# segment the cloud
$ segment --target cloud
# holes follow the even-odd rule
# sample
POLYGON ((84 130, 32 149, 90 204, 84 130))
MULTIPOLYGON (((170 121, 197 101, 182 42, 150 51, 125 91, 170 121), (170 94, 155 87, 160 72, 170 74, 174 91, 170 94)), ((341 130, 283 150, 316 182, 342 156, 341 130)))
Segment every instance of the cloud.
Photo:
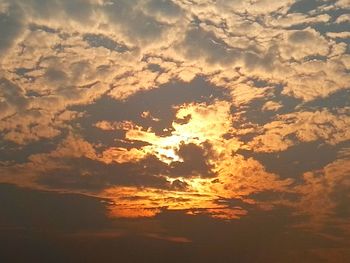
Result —
MULTIPOLYGON (((269 4, 268 11, 261 0, 253 4, 234 0, 230 5, 222 1, 213 6, 208 0, 200 3, 201 8, 189 8, 185 3, 172 1, 125 1, 111 2, 89 1, 52 1, 50 4, 34 1, 18 1, 12 5, 3 5, 2 12, 8 16, 7 22, 21 17, 24 30, 20 31, 6 27, 12 32, 11 51, 7 53, 3 61, 5 77, 21 88, 25 94, 37 94, 30 97, 30 108, 45 109, 50 105, 50 111, 44 115, 39 109, 35 113, 52 129, 44 134, 33 136, 26 135, 29 128, 25 127, 15 132, 11 130, 6 138, 22 145, 43 138, 50 138, 60 134, 59 128, 51 122, 55 115, 71 106, 91 103, 105 93, 118 100, 124 100, 138 92, 156 88, 177 78, 188 82, 194 79, 196 75, 203 74, 212 79, 214 85, 221 85, 213 75, 213 71, 220 69, 216 74, 232 80, 224 86, 234 87, 232 93, 236 105, 249 103, 258 97, 266 94, 263 90, 248 86, 243 87, 240 80, 235 80, 235 76, 223 76, 230 68, 239 67, 242 74, 253 75, 285 84, 284 94, 308 101, 320 97, 326 97, 340 89, 347 89, 348 75, 335 57, 331 62, 323 63, 318 61, 316 67, 324 69, 310 73, 311 63, 286 63, 284 59, 302 60, 309 56, 328 56, 331 46, 335 51, 335 44, 324 39, 318 32, 310 28, 302 30, 284 30, 274 27, 272 20, 266 27, 254 17, 263 12, 279 12, 282 17, 293 16, 293 23, 309 23, 317 21, 325 21, 326 17, 308 17, 304 14, 285 14, 292 1, 277 1, 269 4), (240 6, 250 14, 249 20, 241 13, 236 13, 233 17, 224 12, 223 17, 228 27, 218 20, 218 13, 231 5, 240 6), (183 18, 198 16, 198 25, 183 18), (13 14, 20 7, 27 11, 21 16, 13 14), (150 68, 155 62, 160 68, 159 72, 150 68), (279 42, 274 40, 280 37, 284 40, 279 42), (168 37, 175 34, 181 37, 168 37)), ((16 127, 15 119, 12 124, 6 127, 16 127)), ((338 52, 344 52, 344 48, 337 48, 338 52)), ((35 114, 29 111, 28 116, 35 114)))
POLYGON ((341 205, 350 201, 349 191, 350 189, 350 168, 349 149, 343 149, 338 159, 319 170, 307 172, 303 176, 303 183, 295 188, 300 197, 299 201, 295 204, 297 208, 297 213, 309 216, 309 227, 320 228, 326 228, 328 223, 333 222, 334 227, 349 231, 346 221, 349 219, 348 213, 348 209, 341 205))
MULTIPOLYGON (((349 112, 347 102, 341 101, 340 106, 331 104, 331 97, 349 89, 350 78, 349 74, 348 33, 343 27, 349 21, 344 9, 348 8, 348 1, 314 1, 268 0, 247 1, 239 0, 197 0, 193 1, 163 0, 123 0, 119 1, 83 0, 68 1, 17 0, 0 2, 1 53, 0 110, 1 153, 11 147, 19 152, 25 147, 37 149, 44 140, 52 144, 53 150, 38 150, 22 163, 11 161, 1 162, 1 181, 38 188, 74 192, 107 197, 120 205, 119 209, 111 208, 111 215, 123 217, 154 216, 165 210, 185 210, 187 214, 209 215, 214 218, 236 219, 249 213, 242 207, 231 207, 221 199, 236 199, 259 206, 262 202, 254 194, 268 192, 287 194, 294 191, 295 178, 283 178, 269 171, 258 160, 237 154, 240 148, 258 154, 284 151, 293 146, 307 142, 322 142, 335 147, 349 140, 349 112), (125 199, 131 195, 139 197, 131 201, 125 199)), ((304 177, 305 185, 298 190, 308 201, 307 192, 313 189, 310 185, 329 184, 329 179, 319 179, 314 171, 304 177)))
POLYGON ((28 16, 32 16, 39 20, 44 20, 53 21, 61 19, 72 20, 78 22, 88 22, 93 13, 94 5, 99 1, 91 0, 75 0, 71 1, 65 0, 61 1, 51 0, 52 1, 32 0, 26 1, 20 0, 16 0, 17 4, 21 6, 25 9, 28 16))
POLYGON ((272 101, 267 101, 263 106, 262 110, 263 109, 265 111, 276 111, 280 109, 280 108, 284 106, 281 103, 272 101))
POLYGON ((21 33, 24 27, 23 22, 23 13, 18 6, 7 3, 0 4, 0 28, 1 32, 0 47, 0 54, 7 51, 11 47, 15 44, 17 38, 21 33))
MULTIPOLYGON (((171 184, 163 177, 158 176, 167 173, 167 166, 152 155, 144 155, 138 160, 124 155, 124 158, 119 154, 117 158, 113 158, 113 148, 102 154, 96 151, 95 146, 75 135, 69 135, 65 140, 58 145, 56 149, 47 153, 40 153, 31 155, 25 164, 17 165, 9 169, 5 169, 6 173, 13 174, 12 178, 4 176, 3 179, 13 182, 35 185, 36 188, 65 189, 78 192, 94 194, 112 185, 152 186, 158 188, 170 188, 171 184)), ((120 152, 126 153, 125 149, 119 149, 120 152)))
POLYGON ((232 64, 235 60, 240 59, 241 55, 240 51, 229 47, 225 42, 219 39, 211 32, 206 31, 199 27, 195 27, 189 29, 185 34, 183 42, 178 49, 184 50, 185 54, 183 54, 191 59, 204 58, 209 64, 213 64, 218 63, 223 65, 232 64))
POLYGON ((217 5, 221 8, 228 11, 238 10, 242 10, 242 13, 246 12, 253 15, 258 15, 263 13, 267 13, 278 12, 282 13, 286 12, 289 8, 293 1, 289 0, 276 1, 274 0, 270 1, 264 0, 259 0, 251 2, 247 2, 243 0, 231 0, 227 1, 223 0, 219 0, 218 2, 217 0, 217 5))
POLYGON ((187 185, 185 190, 174 189, 174 190, 148 188, 122 187, 117 186, 106 189, 102 195, 107 198, 111 198, 117 205, 110 205, 111 216, 116 217, 152 217, 161 212, 162 207, 168 210, 183 210, 192 215, 206 214, 214 218, 223 219, 236 219, 246 215, 247 211, 239 206, 231 207, 225 202, 220 202, 221 199, 237 199, 249 204, 255 204, 260 201, 249 198, 252 194, 271 190, 275 192, 285 192, 292 183, 291 179, 281 180, 274 174, 267 173, 261 165, 256 161, 252 159, 245 159, 241 156, 237 156, 229 160, 218 163, 221 173, 217 175, 217 179, 193 178, 186 178, 182 179, 187 185), (130 200, 130 196, 136 197, 130 200))
POLYGON ((295 26, 302 25, 309 25, 323 23, 328 23, 331 18, 332 17, 327 14, 323 14, 314 16, 310 16, 306 14, 300 13, 288 13, 285 15, 283 15, 277 18, 273 17, 266 18, 268 19, 268 23, 275 27, 279 27, 288 28, 295 26))
POLYGON ((210 144, 206 144, 204 143, 199 146, 197 144, 191 143, 187 144, 181 143, 176 153, 181 161, 176 161, 171 163, 171 176, 177 176, 186 177, 191 176, 210 177, 214 177, 215 173, 211 170, 214 168, 213 165, 208 162, 210 158, 210 153, 212 150, 210 144))
POLYGON ((328 37, 338 39, 346 39, 350 38, 350 33, 348 32, 328 32, 327 35, 328 37))
POLYGON ((254 87, 253 85, 245 83, 240 83, 236 85, 238 86, 232 87, 231 95, 235 106, 240 106, 251 103, 253 100, 257 100, 262 98, 266 96, 268 96, 270 90, 272 89, 269 87, 254 87))
POLYGON ((158 19, 171 21, 174 19, 179 19, 183 12, 180 6, 175 3, 175 1, 169 0, 148 0, 145 5, 145 9, 148 14, 152 15, 156 15, 158 19))
POLYGON ((321 110, 314 112, 305 111, 287 114, 278 116, 278 120, 268 123, 262 127, 262 134, 254 137, 252 141, 248 144, 251 149, 258 152, 270 152, 283 151, 296 144, 302 142, 308 142, 321 140, 328 144, 335 145, 339 143, 350 139, 350 135, 347 128, 350 122, 350 120, 347 107, 346 109, 339 109, 334 113, 333 113, 326 109, 321 110))
MULTIPOLYGON (((103 6, 103 10, 104 14, 108 17, 108 22, 115 26, 123 33, 126 38, 130 40, 134 40, 144 42, 149 42, 156 39, 160 38, 162 35, 169 27, 167 23, 159 21, 153 16, 145 13, 142 8, 138 8, 138 3, 142 1, 135 0, 131 1, 121 0, 123 1, 110 1, 103 6)), ((148 1, 148 7, 152 13, 154 12, 167 15, 167 13, 161 11, 163 7, 159 6, 156 8, 152 2, 148 1)), ((168 6, 175 8, 177 7, 174 3, 168 2, 168 6)))
POLYGON ((292 183, 290 179, 280 180, 277 175, 266 172, 261 164, 253 159, 247 159, 235 154, 241 143, 234 138, 226 138, 232 128, 229 119, 230 104, 225 101, 216 101, 212 104, 198 103, 186 104, 176 107, 177 113, 173 125, 173 130, 168 136, 158 136, 150 131, 145 131, 131 123, 125 122, 114 123, 100 122, 95 125, 105 131, 114 131, 118 129, 126 129, 125 138, 129 141, 145 141, 146 145, 134 148, 110 147, 101 151, 98 145, 94 145, 76 135, 71 134, 51 152, 30 155, 28 162, 5 169, 8 174, 12 173, 12 180, 7 177, 2 178, 13 183, 26 182, 38 188, 47 188, 57 190, 65 190, 87 194, 96 195, 114 200, 119 206, 112 209, 111 215, 118 217, 130 217, 153 216, 159 213, 162 207, 172 210, 183 209, 195 214, 206 214, 216 218, 236 219, 246 214, 245 210, 236 207, 231 209, 227 204, 218 202, 221 198, 234 199, 240 199, 248 203, 256 203, 247 196, 253 193, 269 190, 286 192, 286 187, 292 183), (131 194, 140 197, 134 200, 123 200, 131 194), (182 199, 181 205, 177 202, 182 199))
POLYGON ((123 53, 131 49, 124 44, 123 43, 119 43, 111 38, 107 36, 100 34, 90 34, 88 33, 83 36, 83 39, 87 42, 88 42, 91 47, 103 47, 109 50, 117 52, 123 53))
POLYGON ((350 15, 348 14, 344 14, 340 15, 336 20, 335 23, 349 23, 350 21, 350 15))
POLYGON ((307 28, 303 30, 290 30, 286 32, 285 39, 285 44, 280 46, 281 55, 283 59, 288 59, 292 58, 298 60, 308 56, 313 56, 318 55, 323 56, 327 56, 330 48, 330 44, 327 40, 322 37, 320 33, 315 30, 311 28, 307 28))
POLYGON ((0 94, 1 98, 0 107, 0 119, 3 119, 9 116, 13 115, 18 111, 20 111, 26 108, 28 104, 28 102, 25 97, 23 90, 6 79, 2 78, 0 81, 0 94))
POLYGON ((341 8, 348 9, 349 9, 349 2, 350 4, 349 0, 339 0, 336 2, 336 6, 341 8))
POLYGON ((304 63, 303 64, 295 65, 296 74, 287 79, 287 84, 283 92, 294 97, 303 99, 305 101, 311 101, 317 98, 325 98, 334 93, 340 90, 348 88, 349 75, 345 66, 340 60, 342 57, 339 59, 329 60, 325 62, 315 60, 304 63), (334 78, 335 74, 338 78, 334 78))

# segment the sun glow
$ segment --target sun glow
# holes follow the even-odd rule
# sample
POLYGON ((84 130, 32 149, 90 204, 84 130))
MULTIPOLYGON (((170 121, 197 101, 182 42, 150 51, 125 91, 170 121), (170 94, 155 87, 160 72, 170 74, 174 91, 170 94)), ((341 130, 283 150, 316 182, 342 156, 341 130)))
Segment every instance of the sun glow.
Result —
POLYGON ((235 139, 223 139, 224 135, 232 132, 232 118, 229 112, 230 104, 223 101, 217 101, 212 105, 200 104, 186 104, 177 108, 176 120, 172 125, 174 129, 170 136, 161 137, 149 130, 145 131, 137 127, 126 131, 126 140, 144 141, 148 144, 139 150, 146 155, 151 154, 170 166, 174 162, 185 162, 179 153, 181 145, 194 144, 201 148, 205 142, 213 146, 211 157, 207 160, 211 165, 211 169, 217 174, 217 178, 202 178, 201 175, 194 177, 190 175, 178 177, 163 176, 169 184, 174 185, 177 181, 186 186, 185 189, 179 190, 144 188, 136 188, 114 187, 105 191, 106 197, 113 199, 117 206, 111 206, 110 215, 116 217, 152 217, 163 209, 172 210, 185 210, 189 214, 209 214, 216 218, 234 219, 244 215, 245 211, 236 207, 232 209, 226 204, 217 201, 224 197, 239 197, 239 195, 224 190, 227 183, 227 174, 221 172, 227 164, 222 163, 222 159, 230 158, 233 151, 237 151, 241 144, 235 139), (132 195, 132 199, 127 197, 132 195))
POLYGON ((250 158, 246 159, 236 153, 242 144, 234 135, 235 131, 232 127, 233 119, 230 109, 230 103, 223 101, 216 101, 212 104, 187 104, 177 107, 176 118, 172 124, 173 130, 169 136, 159 136, 149 128, 145 130, 138 126, 128 122, 113 124, 100 123, 106 130, 114 127, 123 128, 126 132, 125 139, 129 141, 141 141, 147 144, 137 149, 133 148, 129 150, 116 148, 105 151, 103 158, 110 162, 114 158, 114 162, 132 162, 140 160, 149 155, 155 156, 161 161, 169 166, 169 170, 180 164, 180 168, 186 166, 189 170, 184 169, 179 175, 160 175, 168 185, 163 188, 139 187, 112 187, 104 190, 102 195, 111 200, 117 205, 110 205, 110 217, 152 217, 164 210, 183 210, 192 215, 203 214, 222 219, 235 219, 245 215, 246 211, 240 207, 232 207, 224 200, 231 199, 238 199, 248 203, 255 202, 247 197, 252 193, 274 189, 274 191, 284 190, 292 182, 288 180, 279 180, 276 175, 266 172, 260 163, 250 158), (184 152, 182 147, 190 144, 195 146, 200 152, 184 152), (204 171, 211 170, 208 174, 192 173, 191 169, 197 166, 202 168, 197 171, 204 171), (192 156, 203 152, 204 156, 192 156))
POLYGON ((142 141, 150 144, 141 148, 145 154, 152 154, 158 157, 159 159, 168 164, 175 161, 183 161, 177 153, 181 144, 187 144, 192 143, 198 145, 204 142, 208 141, 216 146, 216 149, 222 150, 223 135, 231 131, 232 118, 229 113, 229 103, 222 101, 218 101, 212 105, 200 104, 188 104, 180 106, 175 117, 182 120, 189 116, 189 121, 185 123, 181 123, 174 121, 172 125, 174 129, 170 136, 162 137, 157 135, 151 131, 144 131, 139 128, 130 129, 126 133, 126 139, 131 140, 142 141))

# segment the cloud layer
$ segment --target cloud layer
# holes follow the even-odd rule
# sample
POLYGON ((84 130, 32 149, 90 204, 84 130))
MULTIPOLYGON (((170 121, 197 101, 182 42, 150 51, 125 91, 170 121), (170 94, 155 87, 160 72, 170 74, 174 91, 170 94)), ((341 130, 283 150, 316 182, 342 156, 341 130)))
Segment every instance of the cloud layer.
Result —
MULTIPOLYGON (((52 0, 48 1, 0 0, 0 155, 0 181, 34 188, 77 193, 107 198, 113 203, 109 209, 111 217, 151 217, 168 210, 181 210, 190 215, 206 215, 220 219, 236 219, 250 214, 246 206, 266 211, 282 206, 293 209, 295 216, 306 216, 305 226, 325 227, 330 222, 349 232, 346 222, 350 214, 341 215, 342 206, 349 198, 349 159, 347 155, 350 138, 350 109, 349 0, 324 1, 264 0, 249 1, 235 0, 110 0, 52 0), (331 147, 336 154, 314 170, 304 170, 298 174, 281 175, 268 169, 266 164, 254 155, 269 154, 278 166, 279 153, 288 153, 296 147, 310 143, 331 147), (238 200, 242 203, 235 206, 229 203, 238 200)), ((292 165, 298 168, 304 159, 300 156, 300 160, 292 165)))

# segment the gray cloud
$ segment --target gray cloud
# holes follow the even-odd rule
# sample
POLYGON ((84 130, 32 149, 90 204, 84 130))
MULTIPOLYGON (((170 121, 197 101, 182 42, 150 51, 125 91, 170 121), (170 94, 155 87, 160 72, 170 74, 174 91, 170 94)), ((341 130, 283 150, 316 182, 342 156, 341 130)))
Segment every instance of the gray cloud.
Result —
POLYGON ((214 166, 209 163, 209 159, 212 158, 211 153, 211 145, 205 142, 202 146, 198 146, 192 143, 188 144, 181 144, 177 152, 177 153, 182 160, 181 162, 172 162, 170 172, 169 171, 170 176, 180 177, 189 177, 193 176, 206 177, 215 177, 216 173, 212 171, 214 166))
POLYGON ((164 163, 160 162, 157 158, 150 156, 135 163, 115 164, 104 164, 98 161, 85 158, 65 159, 58 159, 57 161, 62 166, 67 168, 61 168, 49 169, 39 176, 37 180, 38 183, 54 189, 64 189, 88 191, 100 191, 108 187, 119 186, 153 187, 161 189, 166 189, 171 187, 171 184, 164 178, 159 176, 160 174, 164 174, 167 169, 164 163))
POLYGON ((193 27, 186 32, 185 37, 181 46, 180 45, 180 49, 185 48, 185 53, 189 58, 193 58, 195 59, 199 58, 203 58, 209 63, 231 64, 236 60, 241 57, 241 51, 237 50, 231 48, 224 42, 216 37, 212 32, 208 32, 199 27, 193 27))
POLYGON ((144 41, 148 41, 157 39, 161 36, 163 32, 167 27, 167 25, 156 20, 153 16, 146 14, 139 9, 135 8, 139 1, 137 0, 127 1, 129 0, 123 0, 121 1, 110 1, 105 5, 103 10, 109 18, 109 22, 116 25, 129 39, 134 39, 144 41))
POLYGON ((23 19, 24 14, 18 6, 14 4, 5 5, 2 9, 0 4, 0 29, 1 33, 0 42, 0 58, 2 52, 4 52, 14 44, 17 38, 24 29, 24 17, 23 19))
POLYGON ((0 106, 0 120, 11 115, 13 115, 19 111, 21 111, 25 109, 28 105, 29 104, 28 100, 24 94, 24 91, 19 87, 14 84, 8 80, 4 78, 0 78, 0 99, 1 97, 0 106))
POLYGON ((177 17, 181 14, 182 10, 181 9, 174 1, 170 0, 148 0, 145 5, 147 10, 151 13, 154 14, 154 13, 166 16, 167 17, 177 17))

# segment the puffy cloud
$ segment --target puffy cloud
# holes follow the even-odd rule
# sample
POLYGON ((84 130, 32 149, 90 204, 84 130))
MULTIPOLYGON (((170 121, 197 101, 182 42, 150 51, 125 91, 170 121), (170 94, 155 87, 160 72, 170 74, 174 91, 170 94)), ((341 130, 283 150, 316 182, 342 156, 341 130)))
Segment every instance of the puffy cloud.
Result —
POLYGON ((127 149, 120 147, 111 147, 104 151, 103 151, 101 160, 102 159, 104 163, 113 163, 111 162, 121 163, 136 162, 140 160, 146 156, 144 152, 135 148, 127 149))
POLYGON ((284 38, 286 42, 280 46, 281 55, 283 59, 288 59, 292 58, 298 60, 308 56, 313 56, 318 55, 323 56, 327 56, 329 52, 330 47, 330 43, 315 30, 310 28, 307 28, 303 30, 293 30, 287 31, 284 38))
POLYGON ((231 95, 233 100, 234 105, 239 106, 250 103, 253 100, 260 99, 268 95, 269 91, 271 91, 271 87, 263 87, 265 88, 259 87, 255 87, 251 85, 245 83, 241 83, 236 86, 237 87, 232 87, 231 95))
POLYGON ((350 32, 328 32, 327 35, 328 37, 338 39, 336 38, 341 39, 346 39, 350 38, 350 32))
POLYGON ((348 0, 339 0, 336 2, 336 6, 341 8, 348 9, 349 9, 350 1, 348 0))
POLYGON ((253 15, 265 14, 268 13, 277 12, 282 13, 287 12, 290 6, 294 1, 292 0, 275 1, 275 0, 270 1, 264 0, 258 0, 249 2, 242 0, 231 0, 227 1, 223 0, 218 0, 220 1, 216 1, 218 6, 223 9, 230 10, 228 11, 239 10, 243 10, 240 12, 247 12, 253 15))
POLYGON ((135 93, 139 91, 144 90, 155 88, 157 84, 156 81, 157 77, 160 75, 159 73, 141 69, 140 71, 136 72, 131 72, 125 76, 116 84, 115 84, 113 89, 109 93, 110 96, 117 99, 124 99, 135 93))
POLYGON ((70 121, 80 115, 74 114, 69 114, 64 117, 61 115, 69 105, 74 105, 84 103, 91 101, 98 96, 103 90, 100 85, 94 85, 90 87, 70 90, 62 89, 56 95, 41 96, 32 98, 27 95, 12 83, 5 79, 2 80, 2 91, 4 99, 0 106, 4 109, 2 118, 0 121, 0 130, 5 133, 4 139, 12 141, 21 144, 26 144, 30 142, 39 140, 43 138, 52 138, 60 134, 61 129, 66 128, 63 123, 70 121))
POLYGON ((287 15, 281 16, 277 18, 273 17, 268 17, 267 20, 269 24, 275 27, 279 27, 288 28, 299 25, 308 25, 322 23, 328 23, 331 18, 329 15, 325 14, 314 16, 308 16, 307 14, 299 13, 288 13, 287 15))
POLYGON ((336 20, 335 23, 349 23, 350 21, 350 15, 348 14, 344 14, 340 15, 336 20))
POLYGON ((339 58, 332 59, 325 62, 317 60, 313 60, 300 64, 293 64, 296 73, 287 78, 286 85, 283 91, 284 94, 287 94, 305 101, 311 101, 317 98, 325 98, 338 91, 344 89, 348 89, 348 84, 350 80, 350 77, 344 64, 341 60, 343 56, 339 58), (337 75, 337 79, 333 77, 337 75))
POLYGON ((280 108, 284 106, 281 103, 272 101, 267 101, 263 106, 262 110, 263 109, 265 111, 276 111, 280 109, 280 108))
POLYGON ((253 150, 259 152, 266 152, 283 151, 299 142, 308 142, 320 140, 332 145, 335 145, 339 143, 350 139, 350 134, 348 128, 350 123, 349 108, 339 109, 334 113, 331 112, 325 109, 314 112, 309 112, 305 111, 287 114, 278 116, 278 120, 269 123, 263 126, 261 135, 255 136, 253 140, 249 143, 249 147, 253 150))

